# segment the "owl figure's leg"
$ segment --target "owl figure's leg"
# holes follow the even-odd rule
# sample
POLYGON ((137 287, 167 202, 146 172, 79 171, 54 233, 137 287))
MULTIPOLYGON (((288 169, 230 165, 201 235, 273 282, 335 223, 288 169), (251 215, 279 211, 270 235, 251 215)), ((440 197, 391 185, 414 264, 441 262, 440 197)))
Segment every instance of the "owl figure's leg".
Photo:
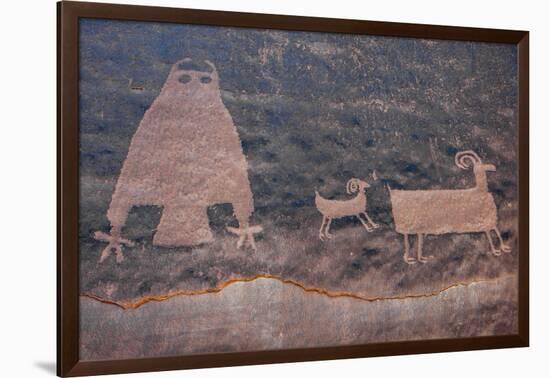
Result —
POLYGON ((240 248, 244 246, 250 246, 254 250, 256 250, 256 246, 254 236, 254 234, 262 232, 263 228, 260 226, 249 226, 246 224, 238 228, 231 227, 227 227, 228 231, 240 237, 239 238, 237 243, 237 247, 240 248))
POLYGON ((159 246, 167 247, 188 246, 192 246, 210 242, 214 239, 210 229, 206 208, 195 206, 171 206, 169 205, 164 207, 160 222, 153 239, 153 244, 159 246))
POLYGON ((111 235, 101 231, 94 232, 94 239, 101 241, 109 243, 106 248, 102 251, 99 262, 103 262, 111 253, 115 254, 117 263, 121 263, 124 259, 124 256, 122 252, 122 245, 132 247, 136 244, 130 240, 120 237, 120 230, 116 227, 111 227, 111 235))
POLYGON ((124 259, 123 250, 122 246, 134 247, 134 243, 130 240, 121 237, 121 230, 126 221, 130 208, 132 207, 131 202, 127 197, 119 195, 121 194, 116 190, 107 213, 107 217, 111 225, 111 234, 100 231, 94 232, 94 238, 97 240, 108 243, 107 247, 104 248, 101 254, 99 261, 100 263, 104 261, 113 253, 116 257, 116 262, 121 263, 124 259))
POLYGON ((249 219, 252 212, 251 194, 248 196, 244 196, 245 200, 240 199, 233 202, 234 214, 239 223, 239 228, 231 227, 226 227, 229 232, 238 236, 237 247, 240 248, 244 246, 249 246, 256 251, 256 247, 254 234, 262 232, 263 228, 259 225, 253 226, 249 226, 249 219))
POLYGON ((248 246, 254 250, 256 250, 254 234, 259 233, 263 230, 261 226, 250 226, 249 221, 254 209, 253 202, 253 195, 251 191, 250 184, 247 174, 247 165, 244 156, 235 157, 235 161, 240 162, 240 164, 231 164, 228 168, 226 173, 223 177, 223 181, 216 183, 222 188, 225 195, 221 197, 223 203, 231 203, 235 217, 239 224, 238 228, 232 227, 226 227, 227 231, 238 236, 237 248, 248 246))

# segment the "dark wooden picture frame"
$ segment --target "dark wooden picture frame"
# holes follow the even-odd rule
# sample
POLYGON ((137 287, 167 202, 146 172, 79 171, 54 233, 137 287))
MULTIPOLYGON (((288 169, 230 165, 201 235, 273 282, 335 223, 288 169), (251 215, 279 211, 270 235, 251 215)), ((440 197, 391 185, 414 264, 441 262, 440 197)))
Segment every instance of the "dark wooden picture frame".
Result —
POLYGON ((525 347, 529 345, 529 32, 516 31, 333 19, 151 7, 63 1, 57 4, 58 26, 57 104, 58 150, 57 234, 58 252, 57 259, 58 283, 57 314, 57 372, 59 376, 72 376, 153 371, 286 362, 472 350, 494 348, 525 347), (273 29, 363 34, 382 36, 505 43, 517 45, 518 50, 519 196, 519 277, 518 331, 517 335, 397 342, 320 348, 215 354, 124 360, 94 361, 79 361, 79 251, 78 236, 79 202, 79 68, 79 18, 95 18, 273 29))

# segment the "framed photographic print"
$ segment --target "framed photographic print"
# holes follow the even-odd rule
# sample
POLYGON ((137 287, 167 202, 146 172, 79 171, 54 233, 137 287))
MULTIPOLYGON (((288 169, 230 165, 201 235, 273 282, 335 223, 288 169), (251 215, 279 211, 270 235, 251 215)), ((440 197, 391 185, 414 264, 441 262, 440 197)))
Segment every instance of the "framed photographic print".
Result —
POLYGON ((63 1, 58 4, 58 375, 71 376, 509 347, 528 346, 528 32, 164 8, 63 1))

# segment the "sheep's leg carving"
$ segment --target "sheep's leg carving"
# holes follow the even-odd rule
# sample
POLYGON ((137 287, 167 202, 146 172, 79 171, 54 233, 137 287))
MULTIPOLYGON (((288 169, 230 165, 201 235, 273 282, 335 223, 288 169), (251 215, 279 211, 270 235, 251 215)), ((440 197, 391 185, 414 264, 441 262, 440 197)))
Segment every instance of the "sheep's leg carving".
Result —
POLYGON ((497 227, 494 230, 499 240, 500 244, 500 250, 505 253, 509 253, 511 252, 511 248, 507 245, 504 242, 500 232, 497 227))
POLYGON ((364 212, 362 213, 370 223, 374 229, 381 227, 378 224, 374 223, 372 219, 371 219, 367 213, 368 212, 364 212))
POLYGON ((404 245, 405 249, 404 256, 403 255, 404 261, 408 264, 415 264, 416 262, 417 261, 413 258, 409 256, 410 250, 410 246, 408 236, 408 234, 404 234, 404 245))
POLYGON ((355 216, 359 219, 365 228, 367 232, 371 232, 375 229, 369 225, 362 219, 360 215, 355 216))
POLYGON ((485 231, 485 233, 489 241, 490 246, 492 254, 496 256, 500 256, 501 254, 501 250, 495 248, 494 243, 491 236, 490 231, 485 231))
POLYGON ((420 263, 425 263, 429 261, 431 259, 435 257, 433 256, 423 256, 423 244, 424 234, 418 234, 418 240, 417 255, 418 261, 422 262, 420 263))
POLYGON ((320 240, 325 240, 324 230, 326 223, 328 219, 327 217, 323 216, 322 223, 319 232, 319 236, 320 240))
POLYGON ((324 236, 328 239, 332 239, 333 235, 329 233, 330 229, 330 226, 333 218, 327 217, 327 224, 325 230, 324 236))
POLYGON ((423 263, 425 262, 421 260, 422 254, 423 236, 423 234, 417 234, 417 260, 423 263))

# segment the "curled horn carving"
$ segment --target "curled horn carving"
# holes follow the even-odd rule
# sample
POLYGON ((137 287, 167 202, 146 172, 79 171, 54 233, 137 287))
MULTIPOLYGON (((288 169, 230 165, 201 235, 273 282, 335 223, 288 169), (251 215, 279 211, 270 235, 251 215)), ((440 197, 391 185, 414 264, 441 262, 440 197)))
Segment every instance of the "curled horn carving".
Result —
POLYGON ((480 164, 481 164, 481 160, 480 157, 473 151, 470 150, 466 151, 458 152, 455 157, 455 164, 460 168, 465 170, 466 169, 470 168, 475 165, 480 164))
POLYGON ((352 178, 347 182, 346 189, 347 193, 350 194, 357 192, 359 188, 358 179, 354 178, 352 178))

